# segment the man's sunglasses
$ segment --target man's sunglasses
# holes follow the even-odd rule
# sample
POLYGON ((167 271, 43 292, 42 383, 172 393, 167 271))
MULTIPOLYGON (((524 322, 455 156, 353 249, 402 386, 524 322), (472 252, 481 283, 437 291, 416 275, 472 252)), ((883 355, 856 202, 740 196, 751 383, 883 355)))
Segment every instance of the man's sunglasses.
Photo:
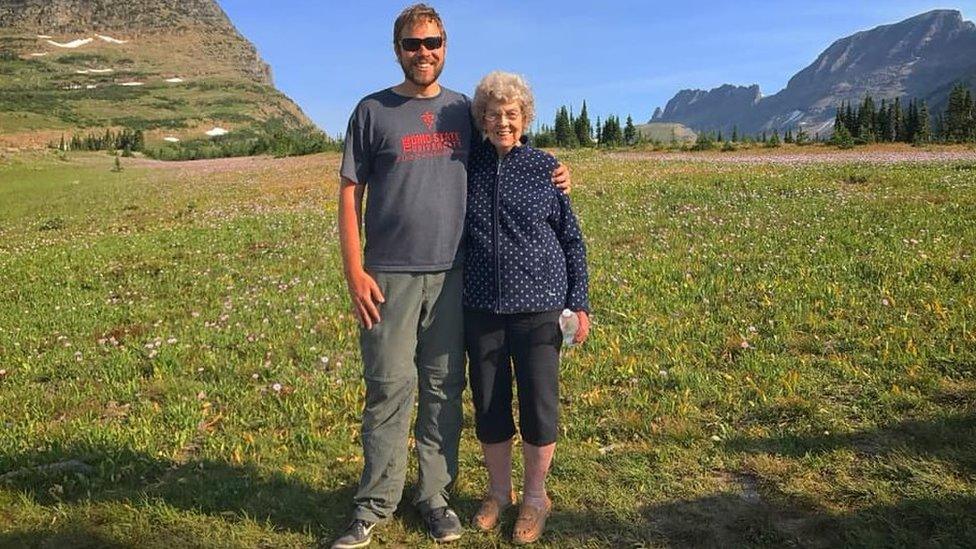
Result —
POLYGON ((428 50, 435 50, 440 48, 443 44, 443 37, 428 37, 424 38, 400 38, 400 45, 403 50, 411 52, 418 51, 422 45, 428 50))

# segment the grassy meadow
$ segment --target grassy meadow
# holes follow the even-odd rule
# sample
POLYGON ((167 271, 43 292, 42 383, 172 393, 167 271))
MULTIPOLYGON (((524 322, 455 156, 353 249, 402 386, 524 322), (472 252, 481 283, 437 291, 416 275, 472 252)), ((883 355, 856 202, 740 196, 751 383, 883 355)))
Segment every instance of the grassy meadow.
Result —
MULTIPOLYGON (((975 546, 976 537, 976 162, 818 165, 715 163, 708 154, 675 160, 582 151, 559 153, 574 173, 573 203, 584 228, 589 252, 594 331, 586 346, 566 352, 562 368, 562 434, 549 484, 556 508, 541 547, 975 546)), ((335 228, 337 154, 161 164, 122 158, 123 172, 111 172, 114 159, 103 153, 37 153, 5 156, 0 171, 0 547, 304 547, 343 529, 361 466, 357 424, 363 401, 356 328, 348 309, 335 228)), ((468 404, 455 502, 464 521, 475 513, 485 482, 468 404)), ((398 518, 375 531, 378 546, 428 546, 418 514, 409 507, 410 481, 398 518)), ((496 534, 466 533, 462 547, 506 547, 515 513, 496 534)))

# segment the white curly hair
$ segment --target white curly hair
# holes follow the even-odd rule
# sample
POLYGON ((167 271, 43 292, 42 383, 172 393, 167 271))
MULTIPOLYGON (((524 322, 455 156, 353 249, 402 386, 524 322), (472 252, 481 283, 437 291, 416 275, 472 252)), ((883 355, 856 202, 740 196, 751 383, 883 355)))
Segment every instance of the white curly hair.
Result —
POLYGON ((485 76, 477 85, 471 107, 475 125, 480 132, 484 133, 484 117, 489 101, 493 99, 504 103, 517 102, 520 106, 524 120, 524 127, 527 132, 535 116, 534 98, 531 90, 527 82, 521 75, 500 71, 493 71, 485 76))

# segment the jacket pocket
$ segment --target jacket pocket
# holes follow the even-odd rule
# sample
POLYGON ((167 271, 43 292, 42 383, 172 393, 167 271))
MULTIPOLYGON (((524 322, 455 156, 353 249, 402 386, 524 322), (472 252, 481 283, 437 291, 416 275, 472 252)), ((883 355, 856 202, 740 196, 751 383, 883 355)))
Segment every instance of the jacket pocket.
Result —
POLYGON ((559 295, 557 284, 558 280, 557 273, 558 266, 554 263, 552 255, 543 251, 537 252, 537 258, 532 264, 533 283, 540 295, 549 298, 559 295))

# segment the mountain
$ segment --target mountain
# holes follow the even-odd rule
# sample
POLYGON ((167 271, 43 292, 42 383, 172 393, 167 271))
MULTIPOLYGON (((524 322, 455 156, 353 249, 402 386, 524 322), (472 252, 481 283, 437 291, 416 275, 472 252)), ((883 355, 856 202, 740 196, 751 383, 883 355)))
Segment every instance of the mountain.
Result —
POLYGON ((315 126, 296 104, 274 87, 270 68, 239 32, 215 0, 0 0, 0 136, 41 137, 84 129, 125 128, 146 130, 148 140, 205 138, 205 132, 219 126, 233 135, 261 133, 269 128, 309 129, 315 126))
POLYGON ((741 132, 754 133, 776 129, 781 131, 803 125, 809 133, 831 131, 836 107, 843 101, 859 102, 868 93, 877 100, 897 97, 926 99, 932 112, 943 110, 949 89, 958 81, 976 85, 976 25, 963 19, 957 10, 934 10, 891 25, 884 25, 837 40, 811 64, 792 77, 785 88, 774 95, 763 97, 758 86, 741 87, 726 85, 710 90, 682 90, 669 101, 663 110, 656 112, 651 122, 679 122, 698 130, 729 130, 736 125, 741 132))

